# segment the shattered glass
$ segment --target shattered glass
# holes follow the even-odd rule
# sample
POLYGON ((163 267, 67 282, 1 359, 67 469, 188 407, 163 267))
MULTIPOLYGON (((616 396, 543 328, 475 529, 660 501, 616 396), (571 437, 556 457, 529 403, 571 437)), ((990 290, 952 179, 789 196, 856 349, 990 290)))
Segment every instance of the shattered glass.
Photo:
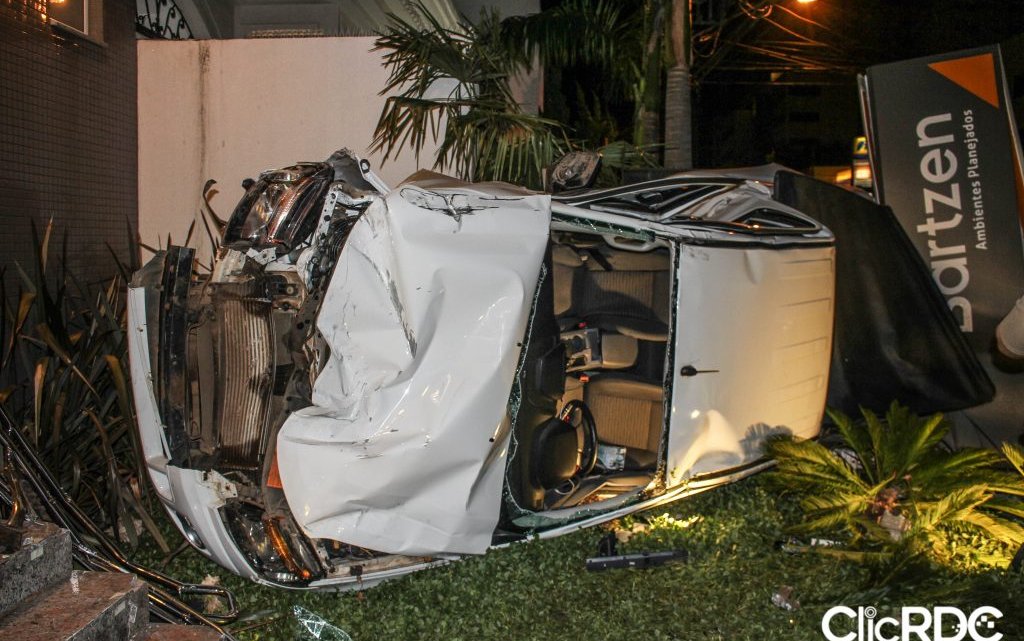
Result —
POLYGON ((623 238, 632 239, 645 242, 650 242, 655 238, 654 234, 648 231, 633 229, 611 223, 560 214, 552 212, 552 222, 560 222, 575 226, 582 229, 587 229, 598 235, 614 235, 623 238))
POLYGON ((295 605, 292 612, 302 628, 296 641, 307 641, 311 640, 322 641, 352 641, 351 636, 343 630, 329 623, 322 617, 300 606, 295 605))
POLYGON ((772 595, 771 600, 772 604, 781 609, 789 611, 794 611, 800 609, 800 602, 794 596, 794 587, 785 585, 779 587, 772 595))
MULTIPOLYGON (((514 378, 508 406, 508 412, 510 428, 510 440, 507 458, 509 466, 514 459, 519 446, 516 427, 519 411, 523 400, 522 379, 522 369, 525 364, 533 329, 537 306, 544 282, 548 275, 548 267, 542 263, 538 280, 535 290, 529 319, 524 341, 521 348, 519 361, 514 378)), ((519 505, 506 482, 504 486, 505 497, 511 508, 514 515, 530 514, 530 511, 519 505)))

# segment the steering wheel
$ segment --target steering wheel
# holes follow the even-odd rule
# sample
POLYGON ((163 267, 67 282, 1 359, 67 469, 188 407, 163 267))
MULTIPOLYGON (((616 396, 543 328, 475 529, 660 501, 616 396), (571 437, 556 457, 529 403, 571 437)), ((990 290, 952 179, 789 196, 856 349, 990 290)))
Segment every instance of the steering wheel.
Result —
POLYGON ((597 462, 598 446, 598 439, 595 420, 588 407, 581 400, 571 400, 565 404, 559 414, 559 419, 569 424, 575 425, 573 415, 579 413, 582 429, 582 442, 580 446, 580 463, 572 479, 574 484, 578 486, 578 480, 590 474, 597 462))

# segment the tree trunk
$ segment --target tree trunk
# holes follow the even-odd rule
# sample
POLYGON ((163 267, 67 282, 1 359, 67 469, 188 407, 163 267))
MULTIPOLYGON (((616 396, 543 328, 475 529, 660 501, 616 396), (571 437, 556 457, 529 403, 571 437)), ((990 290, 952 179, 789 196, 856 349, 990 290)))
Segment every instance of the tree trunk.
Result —
POLYGON ((646 109, 642 112, 641 121, 643 135, 642 139, 642 146, 646 147, 650 147, 654 146, 650 153, 656 159, 659 155, 659 149, 655 146, 660 143, 661 125, 659 110, 646 109))
POLYGON ((690 57, 689 53, 690 43, 690 0, 672 0, 672 26, 671 33, 675 63, 666 73, 665 94, 665 166, 674 169, 692 169, 692 121, 690 57))
POLYGON ((682 170, 692 168, 692 125, 690 75, 689 69, 678 65, 667 71, 665 106, 665 167, 682 170))
POLYGON ((664 90, 662 82, 663 60, 662 61, 665 11, 665 4, 660 0, 647 0, 644 11, 645 15, 650 14, 650 20, 646 27, 646 42, 643 52, 640 76, 634 90, 635 104, 633 144, 649 151, 652 157, 660 159, 662 154, 662 142, 661 115, 664 90))

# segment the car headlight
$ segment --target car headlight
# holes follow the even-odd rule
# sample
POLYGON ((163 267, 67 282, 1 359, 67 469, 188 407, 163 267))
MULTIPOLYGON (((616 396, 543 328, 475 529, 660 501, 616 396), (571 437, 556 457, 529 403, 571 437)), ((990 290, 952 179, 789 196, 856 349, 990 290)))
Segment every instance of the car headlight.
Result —
POLYGON ((222 515, 233 540, 255 570, 268 580, 284 584, 302 584, 324 576, 314 553, 298 531, 283 518, 270 516, 256 506, 236 502, 227 504, 222 509, 222 515))
POLYGON ((279 254, 289 251, 311 234, 317 223, 320 205, 333 177, 333 169, 325 163, 309 163, 264 173, 247 191, 232 214, 225 231, 224 244, 230 246, 241 242, 260 249, 274 247, 280 249, 279 254))

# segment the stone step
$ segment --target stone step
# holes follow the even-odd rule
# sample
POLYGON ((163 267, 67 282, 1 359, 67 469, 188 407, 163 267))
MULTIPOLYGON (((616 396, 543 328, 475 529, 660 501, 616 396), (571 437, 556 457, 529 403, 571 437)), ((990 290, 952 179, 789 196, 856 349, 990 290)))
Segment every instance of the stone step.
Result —
POLYGON ((162 623, 160 624, 154 623, 149 625, 132 641, 219 641, 224 637, 214 629, 206 626, 192 625, 175 625, 162 623))
POLYGON ((69 578, 72 570, 71 541, 69 533, 50 523, 40 522, 25 523, 25 533, 22 547, 9 555, 0 555, 0 620, 21 602, 69 578))
POLYGON ((131 574, 74 571, 70 577, 47 590, 29 598, 0 621, 0 640, 24 641, 129 641, 148 623, 147 585, 131 574))

